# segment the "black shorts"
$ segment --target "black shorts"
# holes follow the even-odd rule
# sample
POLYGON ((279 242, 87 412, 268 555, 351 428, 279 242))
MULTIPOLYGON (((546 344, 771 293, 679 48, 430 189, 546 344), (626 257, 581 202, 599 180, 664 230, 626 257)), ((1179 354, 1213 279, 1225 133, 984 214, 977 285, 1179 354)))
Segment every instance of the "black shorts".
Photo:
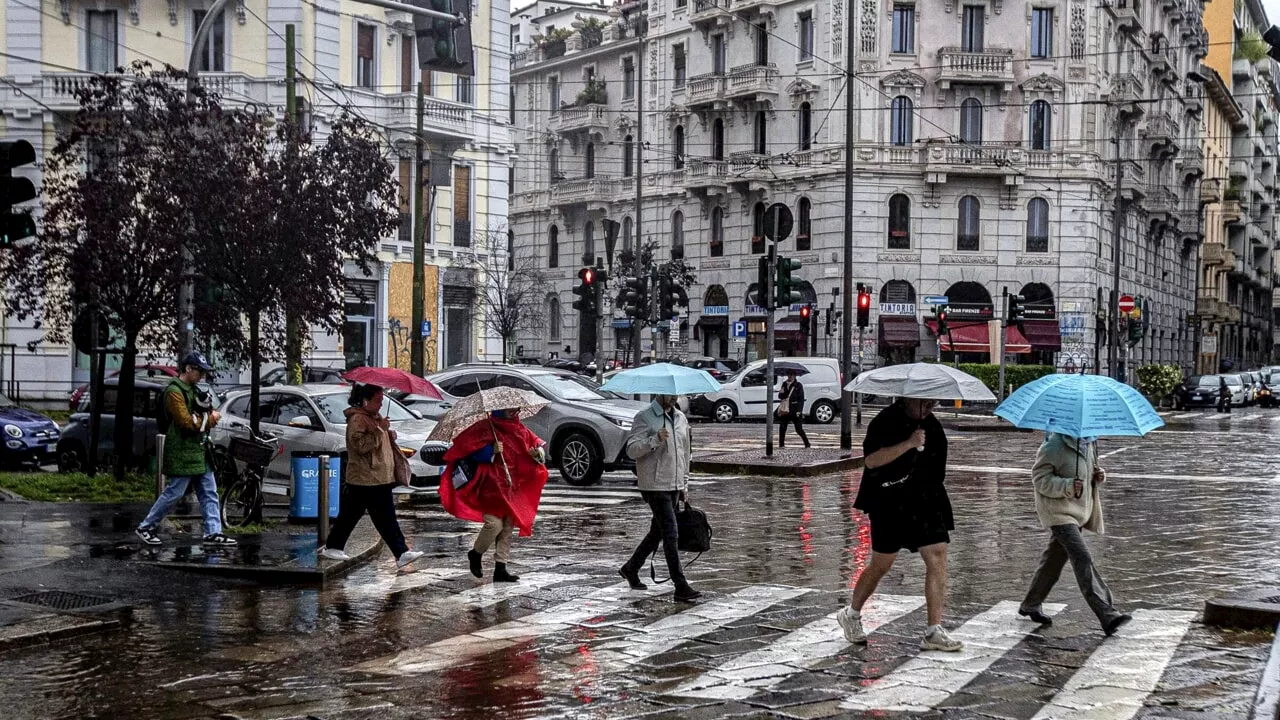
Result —
POLYGON ((934 527, 922 526, 916 521, 893 514, 872 514, 870 518, 872 551, 883 554, 894 554, 905 548, 914 554, 922 547, 940 543, 949 543, 949 532, 943 527, 934 527))

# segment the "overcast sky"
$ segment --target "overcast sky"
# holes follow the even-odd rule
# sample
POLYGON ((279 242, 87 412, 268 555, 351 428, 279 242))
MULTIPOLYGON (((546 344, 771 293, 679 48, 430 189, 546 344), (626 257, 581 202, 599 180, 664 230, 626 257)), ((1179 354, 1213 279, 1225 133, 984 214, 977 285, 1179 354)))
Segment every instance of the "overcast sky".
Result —
POLYGON ((1280 0, 1262 0, 1262 3, 1266 11, 1268 19, 1272 24, 1280 23, 1280 0))

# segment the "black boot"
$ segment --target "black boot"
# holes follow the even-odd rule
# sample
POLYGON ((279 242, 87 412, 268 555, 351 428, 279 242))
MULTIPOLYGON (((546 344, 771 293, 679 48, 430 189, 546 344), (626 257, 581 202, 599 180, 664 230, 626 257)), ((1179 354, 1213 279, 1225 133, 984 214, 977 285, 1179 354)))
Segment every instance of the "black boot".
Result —
POLYGON ((619 571, 619 575, 628 581, 627 582, 632 590, 644 590, 648 588, 640 579, 637 572, 624 565, 619 571))
POLYGON ((502 562, 496 562, 493 577, 493 582, 504 582, 513 583, 519 580, 518 576, 508 572, 506 568, 506 564, 502 562))
POLYGON ((468 551, 468 557, 471 573, 475 578, 483 578, 482 561, 483 555, 473 549, 468 551))

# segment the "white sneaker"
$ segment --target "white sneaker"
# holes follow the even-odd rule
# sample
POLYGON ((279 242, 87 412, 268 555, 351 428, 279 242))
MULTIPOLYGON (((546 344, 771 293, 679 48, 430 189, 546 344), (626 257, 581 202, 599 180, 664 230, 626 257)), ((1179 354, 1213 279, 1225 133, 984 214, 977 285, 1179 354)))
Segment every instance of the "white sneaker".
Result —
POLYGON ((847 606, 837 613, 837 621, 841 628, 846 641, 852 644, 867 644, 867 636, 862 626, 860 613, 856 612, 851 606, 847 606))
POLYGON ((397 568, 402 570, 412 563, 421 558, 426 554, 420 551, 414 551, 410 550, 402 554, 397 560, 397 568))
POLYGON ((346 561, 352 558, 342 550, 325 547, 319 554, 320 557, 331 560, 340 561, 346 561))
POLYGON ((927 651, 958 652, 964 648, 964 643, 951 637, 943 627, 940 626, 931 632, 926 633, 921 643, 921 649, 927 651))

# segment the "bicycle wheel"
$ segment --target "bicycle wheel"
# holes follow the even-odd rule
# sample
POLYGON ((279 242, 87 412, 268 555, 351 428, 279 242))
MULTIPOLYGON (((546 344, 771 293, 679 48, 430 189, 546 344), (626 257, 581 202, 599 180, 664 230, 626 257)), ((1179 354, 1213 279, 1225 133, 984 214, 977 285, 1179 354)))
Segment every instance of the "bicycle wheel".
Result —
POLYGON ((226 491, 221 499, 222 512, 224 524, 231 527, 242 527, 261 520, 262 500, 259 481, 248 471, 243 477, 239 477, 226 491))

